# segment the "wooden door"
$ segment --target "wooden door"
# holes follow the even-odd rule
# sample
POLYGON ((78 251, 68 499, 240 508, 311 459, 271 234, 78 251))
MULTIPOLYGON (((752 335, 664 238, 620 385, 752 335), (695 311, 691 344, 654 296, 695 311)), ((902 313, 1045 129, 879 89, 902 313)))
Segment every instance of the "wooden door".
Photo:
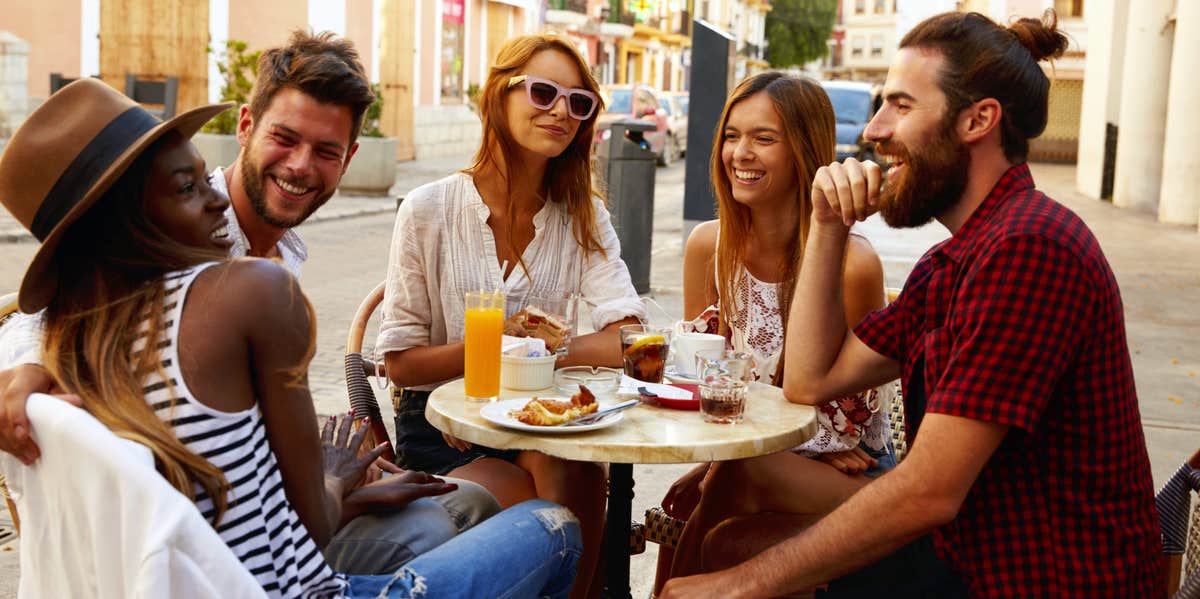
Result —
POLYGON ((209 10, 209 0, 105 0, 100 3, 100 71, 104 82, 123 92, 126 73, 132 73, 142 78, 161 79, 171 76, 179 77, 177 113, 206 104, 208 99, 208 62, 207 58, 209 10))
POLYGON ((384 0, 380 37, 380 47, 375 50, 380 53, 379 84, 384 101, 380 122, 382 132, 397 139, 397 160, 415 159, 413 110, 414 106, 413 92, 415 49, 414 43, 415 11, 415 0, 384 0))

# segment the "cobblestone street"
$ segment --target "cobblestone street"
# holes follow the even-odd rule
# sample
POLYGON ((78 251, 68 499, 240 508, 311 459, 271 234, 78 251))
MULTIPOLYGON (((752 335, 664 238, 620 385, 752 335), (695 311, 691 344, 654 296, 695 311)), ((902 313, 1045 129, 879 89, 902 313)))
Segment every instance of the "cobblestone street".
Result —
MULTIPOLYGON (((1073 192, 1074 166, 1038 165, 1032 170, 1040 188, 1081 215, 1095 231, 1117 275, 1125 303, 1130 344, 1155 478, 1160 485, 1197 446, 1200 430, 1200 345, 1200 312, 1200 237, 1194 229, 1157 224, 1150 215, 1115 209, 1109 204, 1086 199, 1073 192)), ((361 299, 384 277, 392 228, 394 203, 388 199, 336 198, 298 231, 309 246, 310 259, 303 269, 301 284, 316 308, 319 326, 317 352, 309 375, 318 413, 332 413, 347 410, 342 363, 348 325, 361 299)), ((684 165, 657 170, 651 283, 653 299, 674 317, 681 313, 682 250, 681 223, 684 165)), ((948 235, 938 224, 913 231, 894 231, 874 217, 860 228, 871 238, 884 261, 888 286, 900 286, 915 260, 931 245, 948 235)), ((635 467, 634 518, 658 501, 671 482, 689 465, 635 467)), ((0 243, 0 291, 13 291, 37 245, 29 241, 0 243)), ((466 157, 419 163, 403 163, 393 194, 402 194, 415 185, 445 174, 466 163, 466 157)), ((633 596, 646 598, 652 579, 657 546, 650 543, 646 553, 632 559, 633 596)), ((15 540, 0 549, 0 599, 15 596, 18 568, 15 540)), ((378 390, 389 429, 391 416, 390 401, 378 390)), ((654 307, 649 308, 653 321, 666 323, 668 316, 654 307)), ((375 326, 367 330, 366 347, 373 345, 375 326)))

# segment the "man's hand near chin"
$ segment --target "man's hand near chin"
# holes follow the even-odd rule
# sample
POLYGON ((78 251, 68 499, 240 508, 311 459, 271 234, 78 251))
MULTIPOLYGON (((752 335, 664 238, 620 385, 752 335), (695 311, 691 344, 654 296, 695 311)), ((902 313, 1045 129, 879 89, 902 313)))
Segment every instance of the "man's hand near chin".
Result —
MULTIPOLYGON (((44 367, 34 364, 23 364, 0 372, 0 450, 15 456, 28 466, 40 456, 40 451, 32 439, 30 425, 26 413, 26 400, 31 393, 54 393, 56 390, 49 374, 44 367)), ((76 395, 58 394, 57 397, 77 407, 81 407, 81 399, 76 395)))

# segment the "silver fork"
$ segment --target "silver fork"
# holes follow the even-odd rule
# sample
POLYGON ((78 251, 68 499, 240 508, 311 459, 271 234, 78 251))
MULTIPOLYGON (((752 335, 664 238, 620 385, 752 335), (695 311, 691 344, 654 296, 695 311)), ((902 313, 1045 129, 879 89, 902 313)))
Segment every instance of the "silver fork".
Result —
POLYGON ((635 407, 641 403, 639 399, 634 399, 601 409, 596 412, 565 422, 561 426, 574 426, 590 424, 595 422, 603 418, 608 415, 629 409, 635 407))

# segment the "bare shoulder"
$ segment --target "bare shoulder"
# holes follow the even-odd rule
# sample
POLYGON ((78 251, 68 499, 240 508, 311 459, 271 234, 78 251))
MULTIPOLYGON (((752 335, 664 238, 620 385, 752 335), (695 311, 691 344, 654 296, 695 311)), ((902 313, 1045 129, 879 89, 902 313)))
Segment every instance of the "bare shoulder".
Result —
POLYGON ((689 235, 686 244, 686 253, 689 257, 694 254, 698 256, 709 256, 715 253, 720 225, 720 220, 712 220, 701 223, 694 228, 689 235))
POLYGON ((241 258, 220 264, 208 269, 199 276, 195 283, 195 288, 211 300, 209 304, 227 312, 227 316, 246 322, 271 321, 291 314, 291 306, 300 298, 302 293, 297 280, 283 265, 273 260, 258 258, 241 258))
POLYGON ((882 263, 873 246, 867 238, 860 235, 849 235, 846 253, 846 267, 848 276, 851 271, 868 273, 876 271, 882 274, 882 263))

